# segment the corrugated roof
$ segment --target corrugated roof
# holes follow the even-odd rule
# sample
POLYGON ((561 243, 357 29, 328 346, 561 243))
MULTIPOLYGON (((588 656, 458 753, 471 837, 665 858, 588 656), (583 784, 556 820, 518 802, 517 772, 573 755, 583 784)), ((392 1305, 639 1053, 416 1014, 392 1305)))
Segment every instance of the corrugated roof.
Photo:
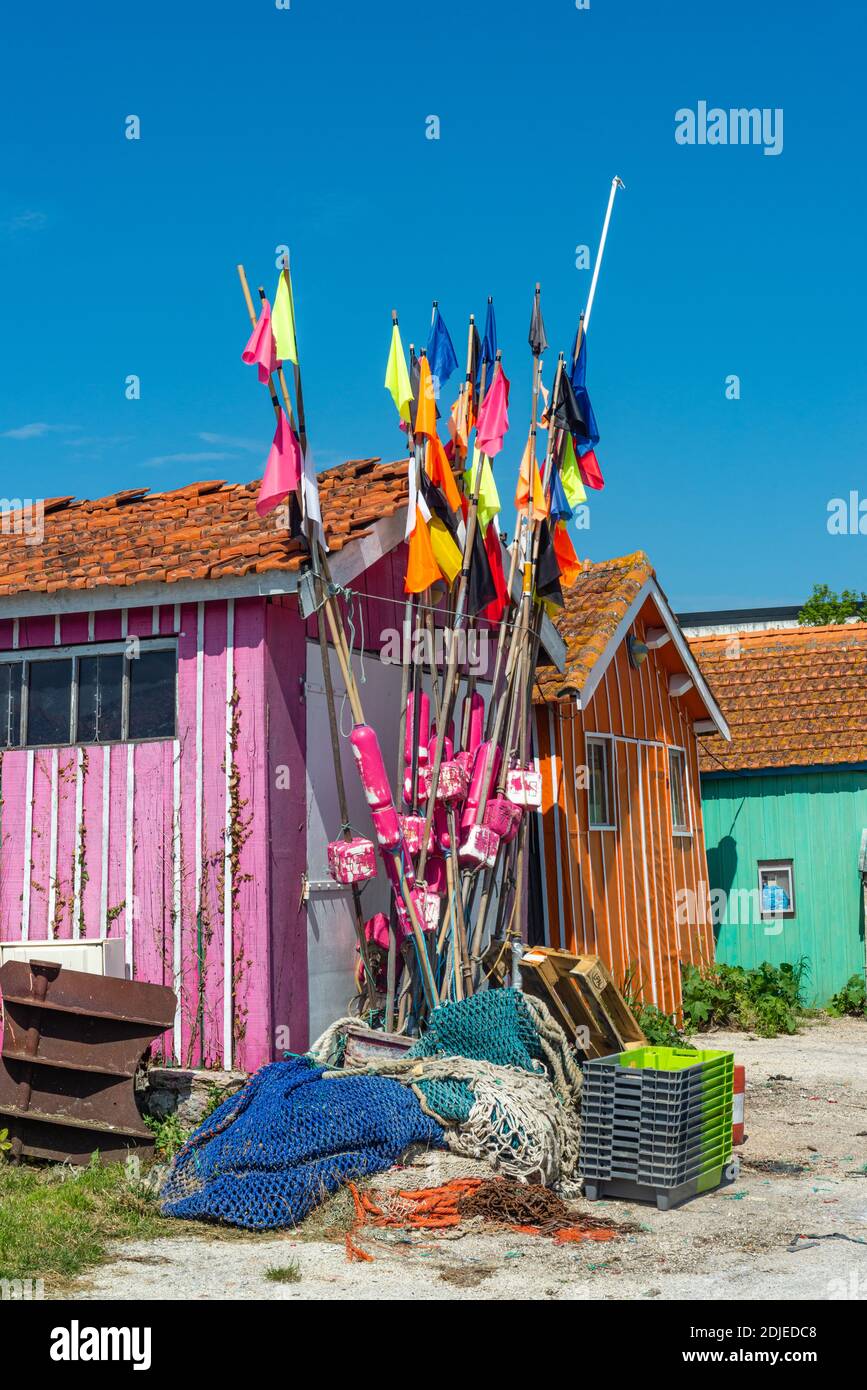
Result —
MULTIPOLYGON (((261 520, 254 509, 260 482, 230 484, 220 481, 197 482, 170 492, 152 493, 146 488, 130 489, 92 501, 61 496, 44 502, 44 539, 37 545, 21 529, 16 533, 14 516, 6 513, 0 545, 0 597, 25 593, 91 589, 108 585, 133 586, 139 583, 203 579, 300 568, 305 551, 303 544, 280 528, 275 513, 261 520)), ((321 508, 330 550, 338 551, 348 542, 368 534, 374 522, 398 512, 407 498, 407 460, 386 463, 372 458, 350 461, 319 475, 321 508)))
POLYGON ((794 766, 827 765, 867 761, 867 622, 816 627, 787 628, 692 638, 689 647, 710 681, 733 735, 730 745, 715 735, 700 740, 702 771, 743 770, 794 766))

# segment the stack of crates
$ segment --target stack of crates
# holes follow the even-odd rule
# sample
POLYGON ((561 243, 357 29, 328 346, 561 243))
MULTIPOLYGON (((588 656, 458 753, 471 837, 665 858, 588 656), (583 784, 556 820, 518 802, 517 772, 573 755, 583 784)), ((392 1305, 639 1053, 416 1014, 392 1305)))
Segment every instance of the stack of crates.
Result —
POLYGON ((732 1154, 733 1054, 729 1052, 648 1046, 584 1062, 581 1110, 581 1144, 579 1170, 588 1200, 602 1196, 640 1200, 654 1200, 661 1211, 720 1184, 732 1154))

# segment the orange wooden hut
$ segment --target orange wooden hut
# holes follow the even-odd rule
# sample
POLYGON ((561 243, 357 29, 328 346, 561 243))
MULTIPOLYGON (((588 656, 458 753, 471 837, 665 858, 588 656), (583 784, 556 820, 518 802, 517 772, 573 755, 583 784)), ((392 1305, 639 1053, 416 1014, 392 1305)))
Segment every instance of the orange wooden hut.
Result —
POLYGON ((679 962, 713 958, 713 939, 701 808, 697 740, 703 734, 730 735, 726 724, 645 554, 639 553, 586 566, 566 595, 566 607, 558 624, 567 646, 567 671, 540 670, 535 699, 537 747, 544 782, 536 893, 531 893, 531 940, 603 958, 617 981, 667 1013, 679 1014, 681 999, 679 962))

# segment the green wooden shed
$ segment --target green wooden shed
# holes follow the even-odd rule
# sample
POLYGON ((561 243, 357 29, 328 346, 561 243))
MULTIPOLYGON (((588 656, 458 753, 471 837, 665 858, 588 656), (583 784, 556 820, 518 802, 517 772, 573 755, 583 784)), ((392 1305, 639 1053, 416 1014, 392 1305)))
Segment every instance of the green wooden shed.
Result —
POLYGON ((745 966, 806 959, 805 1002, 822 1006, 853 974, 865 972, 865 890, 858 857, 867 823, 867 622, 823 627, 793 627, 692 637, 691 647, 731 728, 731 743, 713 735, 701 739, 701 786, 710 893, 714 912, 717 960, 745 966))

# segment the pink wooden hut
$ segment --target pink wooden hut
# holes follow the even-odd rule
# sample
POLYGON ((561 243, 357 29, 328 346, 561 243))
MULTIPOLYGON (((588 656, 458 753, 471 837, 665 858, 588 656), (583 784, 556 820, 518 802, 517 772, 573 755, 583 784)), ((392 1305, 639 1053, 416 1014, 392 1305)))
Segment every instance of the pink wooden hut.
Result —
MULTIPOLYGON (((287 1049, 297 1050, 344 1009, 352 991, 356 947, 347 898, 328 878, 326 844, 340 830, 315 618, 303 618, 299 598, 306 556, 279 511, 262 521, 253 510, 258 486, 205 482, 158 495, 139 488, 90 502, 61 497, 44 503, 44 533, 9 516, 0 548, 0 944, 22 942, 50 958, 52 942, 122 941, 121 969, 134 978, 173 985, 180 999, 174 1029, 162 1042, 165 1057, 183 1065, 256 1067, 287 1049)), ((362 697, 393 764, 400 702, 400 667, 379 659, 383 642, 402 627, 406 463, 351 462, 321 475, 320 488, 334 583, 345 588, 362 697)), ((361 791, 344 747, 351 819, 371 834, 361 791)), ((364 890, 371 915, 386 903, 381 876, 364 890)), ((548 628, 547 650, 558 645, 548 628)))

